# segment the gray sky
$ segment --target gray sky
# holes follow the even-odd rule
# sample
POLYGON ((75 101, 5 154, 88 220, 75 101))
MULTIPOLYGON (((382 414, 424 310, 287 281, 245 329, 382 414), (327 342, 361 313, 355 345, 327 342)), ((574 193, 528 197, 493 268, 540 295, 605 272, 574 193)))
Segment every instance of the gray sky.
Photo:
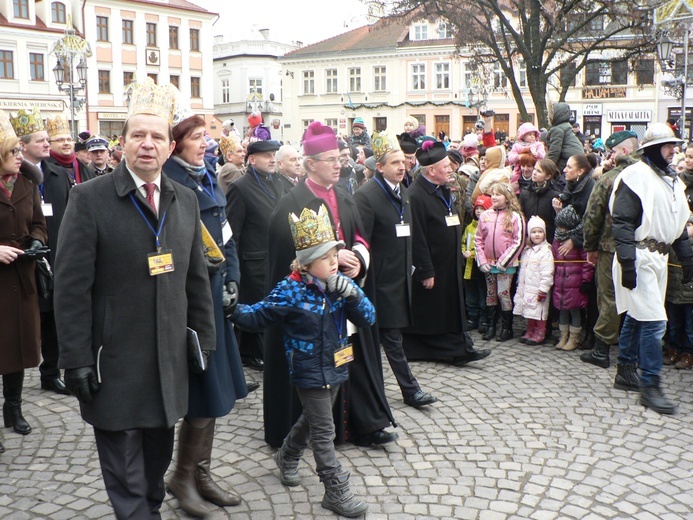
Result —
POLYGON ((255 24, 258 29, 270 28, 270 40, 286 43, 300 41, 306 44, 311 44, 361 26, 366 25, 367 6, 358 0, 340 0, 336 2, 332 0, 261 0, 254 2, 241 2, 236 0, 223 2, 204 0, 191 0, 199 5, 220 14, 220 18, 212 28, 214 36, 224 34, 224 41, 231 41, 238 38, 255 24))

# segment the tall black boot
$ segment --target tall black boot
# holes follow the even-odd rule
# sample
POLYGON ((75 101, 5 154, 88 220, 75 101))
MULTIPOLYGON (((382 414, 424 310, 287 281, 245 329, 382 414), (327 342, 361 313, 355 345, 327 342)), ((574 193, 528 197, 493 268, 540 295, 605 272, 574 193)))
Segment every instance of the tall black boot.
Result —
POLYGON ((659 376, 656 376, 654 382, 649 385, 641 387, 640 392, 640 403, 644 406, 653 410, 661 414, 673 415, 677 413, 677 405, 667 399, 662 392, 660 386, 660 380, 659 376))
POLYGON ((486 340, 490 340, 494 338, 496 331, 496 326, 497 306, 487 306, 486 309, 487 324, 487 328, 482 338, 482 339, 486 340))
POLYGON ((609 354, 610 346, 595 335, 594 349, 581 355, 581 361, 603 368, 609 368, 610 364, 609 354))
POLYGON ((478 332, 482 334, 486 332, 487 330, 488 324, 488 320, 486 312, 486 307, 480 309, 480 312, 478 326, 478 332))
POLYGON ((497 341, 507 341, 513 337, 512 324, 513 326, 513 314, 512 309, 508 311, 501 311, 501 331, 497 338, 496 337, 497 341))
POLYGON ((7 428, 12 427, 16 433, 26 435, 31 432, 31 428, 23 416, 21 407, 22 397, 21 399, 24 375, 24 370, 3 375, 3 394, 5 401, 3 407, 4 426, 7 428))

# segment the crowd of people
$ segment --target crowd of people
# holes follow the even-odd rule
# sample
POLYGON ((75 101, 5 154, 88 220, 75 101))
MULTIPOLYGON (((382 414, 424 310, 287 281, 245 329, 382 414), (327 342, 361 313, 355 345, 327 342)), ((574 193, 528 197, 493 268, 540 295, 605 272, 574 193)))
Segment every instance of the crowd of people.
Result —
POLYGON ((325 487, 322 506, 348 518, 365 514, 368 505, 350 492, 350 474, 339 462, 334 444, 349 442, 369 448, 397 441, 396 423, 385 392, 381 346, 407 406, 434 406, 438 398, 420 387, 409 360, 437 361, 461 367, 492 355, 491 348, 475 348, 475 342, 510 341, 521 327, 519 342, 533 348, 547 343, 562 351, 583 350, 582 362, 608 369, 611 345, 619 345, 615 388, 639 392, 641 404, 665 415, 677 412, 662 390, 662 364, 693 368, 693 147, 685 150, 669 125, 653 123, 642 138, 628 130, 613 133, 595 154, 570 120, 568 104, 555 103, 548 131, 523 122, 510 145, 493 131, 493 111, 484 112, 475 131, 456 141, 427 135, 425 127, 409 115, 401 132, 368 132, 363 118, 354 118, 351 135, 340 135, 317 120, 306 128, 300 147, 274 141, 260 114, 252 113, 243 136, 229 119, 218 142, 210 137, 203 118, 191 112, 175 88, 157 86, 149 79, 133 88, 123 135, 109 139, 84 132, 75 143, 65 118, 42 118, 38 110, 0 115, 0 278, 5 336, 0 368, 3 378, 4 424, 23 436, 32 432, 20 409, 24 370, 40 364, 42 389, 77 396, 83 419, 93 427, 106 490, 117 518, 156 518, 167 489, 189 515, 206 517, 213 506, 236 506, 243 499, 215 482, 211 468, 216 423, 260 384, 246 379, 244 367, 263 371, 264 439, 273 448, 280 481, 287 486, 301 485, 299 467, 306 448, 311 446, 318 476, 325 487), (163 481, 174 455, 175 425, 180 423, 174 468, 163 481))

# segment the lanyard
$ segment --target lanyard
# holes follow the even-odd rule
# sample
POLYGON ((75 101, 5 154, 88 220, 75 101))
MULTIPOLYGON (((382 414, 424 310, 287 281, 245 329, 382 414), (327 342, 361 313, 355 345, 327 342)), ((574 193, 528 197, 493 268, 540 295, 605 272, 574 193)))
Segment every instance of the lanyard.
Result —
MULTIPOLYGON (((252 167, 252 172, 259 186, 263 192, 273 200, 277 199, 276 195, 273 194, 268 191, 263 185, 254 167, 252 167)), ((268 181, 270 177, 268 175, 268 181)))
POLYGON ((155 237, 157 252, 161 251, 160 237, 161 233, 165 220, 167 212, 164 213, 160 221, 158 230, 154 229, 149 221, 144 214, 142 210, 136 201, 134 195, 130 192, 129 196, 135 207, 138 211, 149 228, 152 232, 155 237))
POLYGON ((435 186, 435 191, 436 195, 444 204, 447 208, 450 216, 452 215, 452 193, 450 194, 449 201, 445 200, 441 193, 440 186, 433 183, 424 176, 423 175, 423 179, 430 183, 430 184, 435 186))
POLYGON ((207 170, 205 173, 210 185, 211 191, 206 188, 201 181, 196 181, 198 188, 214 201, 220 211, 219 212, 219 219, 223 226, 224 222, 226 221, 226 217, 225 208, 219 204, 215 196, 214 191, 214 184, 211 176, 207 170))
POLYGON ((401 206, 401 210, 398 206, 392 195, 380 181, 375 175, 373 178, 378 184, 385 193, 391 203, 399 214, 401 223, 404 223, 403 214, 404 207, 402 202, 401 206))

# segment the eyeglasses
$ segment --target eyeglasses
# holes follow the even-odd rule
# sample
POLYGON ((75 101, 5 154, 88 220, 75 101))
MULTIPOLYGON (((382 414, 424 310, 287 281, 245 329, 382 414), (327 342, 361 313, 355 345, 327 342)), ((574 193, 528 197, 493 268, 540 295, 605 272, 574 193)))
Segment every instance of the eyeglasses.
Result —
POLYGON ((51 139, 50 138, 49 143, 65 143, 65 142, 69 143, 73 142, 73 139, 70 137, 65 137, 63 138, 51 139))
POLYGON ((340 157, 329 157, 331 158, 323 159, 314 159, 315 161, 322 162, 326 162, 334 165, 335 164, 340 161, 340 157))
POLYGON ((20 147, 16 147, 12 149, 11 148, 11 152, 14 157, 18 157, 21 153, 22 155, 22 148, 20 147))

